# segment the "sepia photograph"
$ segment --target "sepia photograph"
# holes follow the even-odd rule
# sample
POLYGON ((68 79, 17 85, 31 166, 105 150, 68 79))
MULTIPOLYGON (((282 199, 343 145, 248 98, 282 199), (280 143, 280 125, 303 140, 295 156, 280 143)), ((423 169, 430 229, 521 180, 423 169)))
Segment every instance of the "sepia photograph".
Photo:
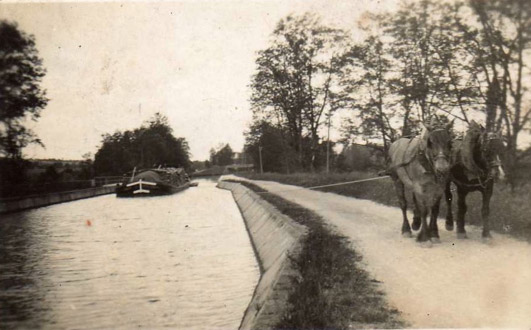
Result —
POLYGON ((528 0, 245 0, 48 1, 0 0, 0 329, 410 329, 531 328, 531 6, 528 0))

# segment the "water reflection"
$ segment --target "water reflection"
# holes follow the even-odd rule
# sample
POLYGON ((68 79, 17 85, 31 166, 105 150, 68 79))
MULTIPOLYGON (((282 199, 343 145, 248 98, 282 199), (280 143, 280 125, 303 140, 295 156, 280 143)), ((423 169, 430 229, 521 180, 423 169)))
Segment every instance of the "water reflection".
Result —
POLYGON ((229 192, 216 189, 213 182, 202 180, 199 186, 175 195, 140 199, 118 199, 112 195, 66 203, 4 216, 0 222, 0 322, 4 325, 28 327, 52 325, 70 328, 86 328, 146 326, 151 327, 220 327, 237 328, 258 279, 259 274, 250 243, 238 210, 229 192))

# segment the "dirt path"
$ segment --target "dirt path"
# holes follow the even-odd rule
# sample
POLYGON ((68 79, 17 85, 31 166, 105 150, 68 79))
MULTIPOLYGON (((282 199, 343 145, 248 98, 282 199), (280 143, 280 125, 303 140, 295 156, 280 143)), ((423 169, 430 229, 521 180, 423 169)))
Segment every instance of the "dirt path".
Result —
POLYGON ((482 243, 480 230, 472 226, 467 227, 469 240, 457 240, 454 232, 446 232, 443 221, 439 224, 442 243, 424 247, 411 238, 404 238, 400 236, 401 214, 399 209, 382 205, 371 201, 357 199, 334 194, 308 190, 274 182, 254 181, 258 185, 319 214, 342 233, 350 238, 357 250, 362 253, 366 269, 380 282, 387 295, 389 303, 402 312, 404 318, 413 327, 431 328, 510 327, 531 327, 531 245, 506 236, 493 234, 494 240, 488 244, 482 243))

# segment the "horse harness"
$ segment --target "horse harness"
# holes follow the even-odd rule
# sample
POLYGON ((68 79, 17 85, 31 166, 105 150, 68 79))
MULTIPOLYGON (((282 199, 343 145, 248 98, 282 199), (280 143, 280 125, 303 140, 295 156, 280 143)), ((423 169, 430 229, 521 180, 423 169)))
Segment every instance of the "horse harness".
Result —
MULTIPOLYGON (((420 164, 426 171, 425 173, 431 174, 435 174, 437 182, 439 180, 439 176, 436 173, 434 166, 434 161, 431 161, 430 157, 426 154, 426 150, 419 146, 417 151, 413 157, 408 160, 401 163, 393 166, 388 169, 387 172, 393 171, 401 167, 404 167, 410 164, 418 158, 420 164)), ((443 154, 438 154, 440 155, 435 156, 435 160, 442 158, 446 159, 448 161, 447 157, 443 154)), ((415 137, 409 139, 408 147, 415 138, 415 137)), ((404 170, 410 179, 409 174, 407 170, 404 170)), ((441 130, 443 129, 438 129, 441 130)))
MULTIPOLYGON (((497 158, 487 163, 487 169, 485 170, 478 166, 474 160, 473 169, 468 168, 463 162, 460 162, 463 167, 470 172, 479 172, 476 178, 479 182, 476 184, 465 183, 457 178, 450 172, 451 179, 459 185, 470 188, 479 188, 485 189, 488 183, 493 179, 488 169, 494 167, 498 167, 502 166, 501 160, 497 156, 497 158), (486 177, 483 181, 482 177, 486 177)), ((481 148, 480 146, 480 152, 482 156, 486 154, 488 145, 484 140, 483 134, 482 136, 481 134, 480 139, 481 148)), ((488 137, 487 140, 488 141, 499 139, 498 137, 488 137)))

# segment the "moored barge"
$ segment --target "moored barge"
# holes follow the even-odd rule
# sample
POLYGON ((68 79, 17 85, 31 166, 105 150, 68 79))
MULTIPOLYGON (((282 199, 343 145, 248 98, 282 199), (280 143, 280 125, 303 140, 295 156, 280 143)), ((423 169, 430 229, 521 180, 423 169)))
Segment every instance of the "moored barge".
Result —
POLYGON ((142 170, 137 172, 134 169, 131 176, 127 176, 116 188, 116 195, 119 197, 153 196, 155 196, 172 194, 187 189, 190 185, 190 179, 183 168, 178 168, 168 167, 142 170))

